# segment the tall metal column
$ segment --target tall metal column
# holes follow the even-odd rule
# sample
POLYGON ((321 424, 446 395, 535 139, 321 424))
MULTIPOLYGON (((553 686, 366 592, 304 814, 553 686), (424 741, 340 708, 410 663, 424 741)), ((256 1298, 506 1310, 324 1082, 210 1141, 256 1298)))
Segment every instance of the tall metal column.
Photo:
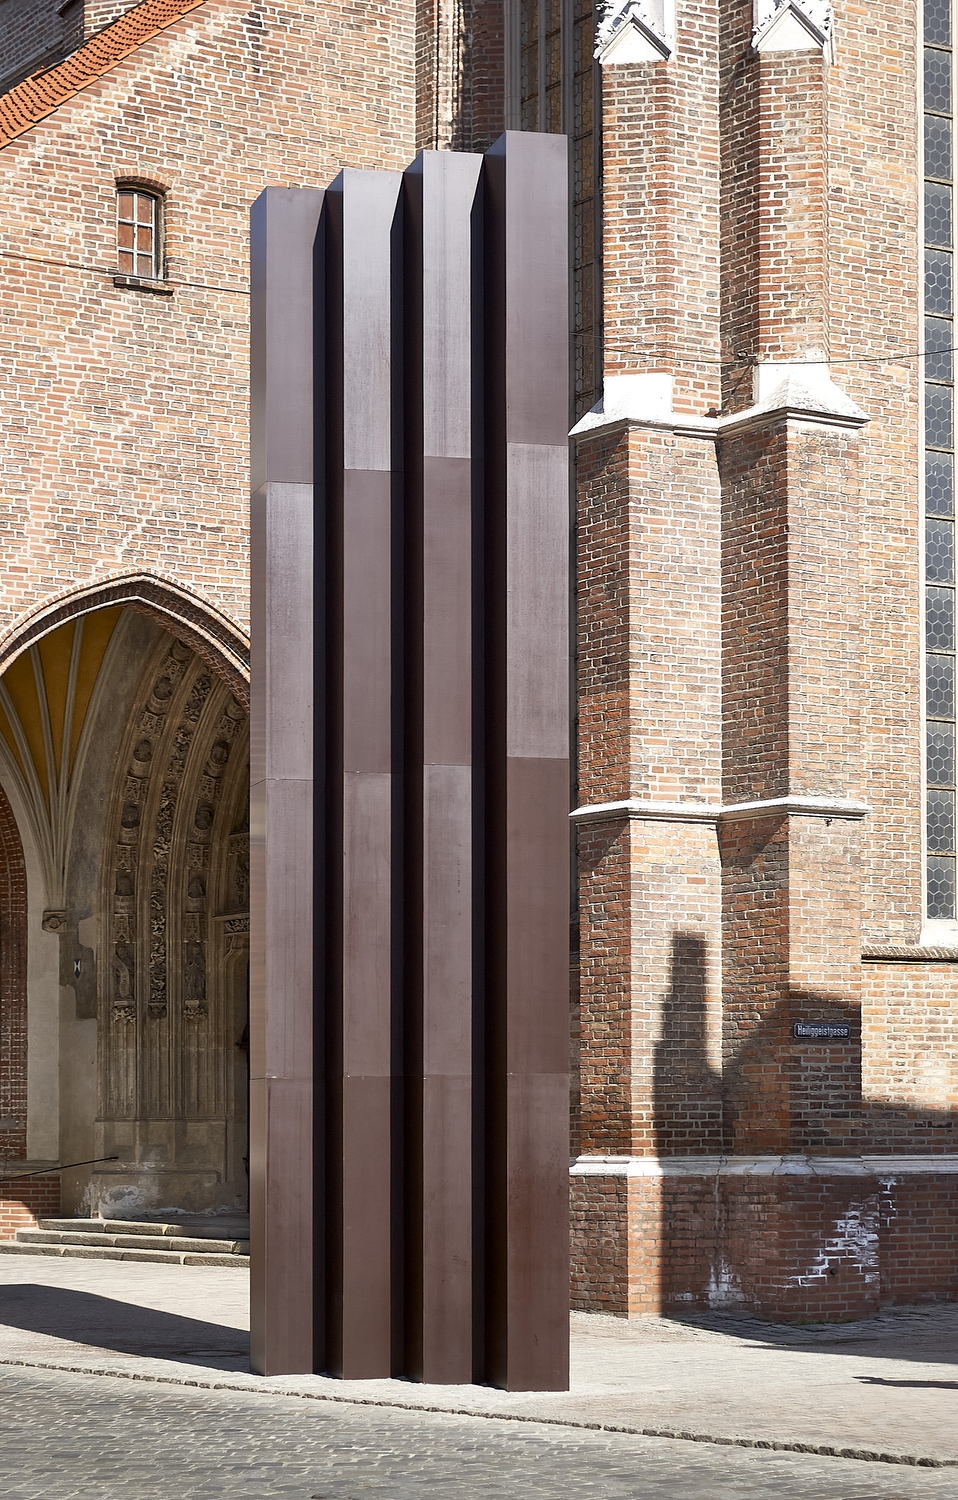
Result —
POLYGON ((398 1087, 402 992, 401 763, 403 723, 401 652, 402 494, 398 466, 401 387, 393 320, 401 261, 399 202, 402 174, 344 170, 327 191, 326 281, 326 546, 328 591, 326 737, 328 830, 324 852, 327 877, 327 954, 323 1003, 327 1042, 328 1128, 327 1252, 329 1257, 327 1368, 347 1379, 390 1375, 393 1367, 393 1286, 397 1254, 401 1157, 398 1087))
POLYGON ((474 360, 471 333, 476 226, 473 221, 482 159, 476 155, 425 152, 406 173, 407 238, 405 337, 407 360, 408 714, 409 959, 407 1001, 410 1155, 417 1164, 409 1179, 409 1307, 407 1333, 411 1369, 429 1382, 464 1382, 473 1377, 474 1108, 473 1087, 474 902, 473 635, 474 510, 473 479, 474 360))
POLYGON ((257 199, 252 212, 252 524, 250 1084, 251 1345, 253 1366, 263 1374, 311 1372, 314 1364, 314 1215, 313 1140, 316 1105, 313 1054, 314 987, 313 794, 314 769, 313 558, 314 247, 324 195, 321 191, 269 189, 257 199))
POLYGON ((485 446, 486 590, 487 921, 489 1026, 487 1080, 490 1133, 490 1379, 510 1389, 565 1388, 568 1378, 568 1010, 557 998, 568 990, 569 857, 563 818, 569 806, 568 624, 570 515, 568 481, 568 332, 563 299, 567 299, 567 148, 564 136, 506 133, 486 154, 485 446))
MULTIPOLYGON (((256 234, 254 349, 258 442, 296 491, 269 496, 254 537, 257 731, 286 777, 318 780, 314 857, 305 798, 275 816, 268 771, 257 773, 264 870, 254 892, 263 958, 254 971, 257 1056, 276 1053, 302 1090, 301 1141, 291 1114, 277 1155, 265 1105, 256 1116, 255 1275, 257 1368, 320 1369, 351 1378, 403 1375, 435 1382, 493 1381, 514 1389, 565 1388, 568 1369, 568 543, 567 170, 563 137, 507 134, 486 157, 426 152, 405 175, 344 171, 299 224, 287 215, 291 307, 271 322, 273 238, 256 234), (301 1268, 301 1288, 273 1287, 273 1260, 301 1268), (310 1283, 301 1260, 309 1258, 317 1311, 293 1325, 310 1283), (280 1222, 303 1236, 295 1256, 273 1234, 280 1222), (310 394, 295 377, 308 346, 314 349, 310 394), (315 546, 306 532, 315 481, 315 546), (296 957, 296 985, 283 977, 296 957)), ((255 212, 271 226, 288 198, 265 194, 255 212)))

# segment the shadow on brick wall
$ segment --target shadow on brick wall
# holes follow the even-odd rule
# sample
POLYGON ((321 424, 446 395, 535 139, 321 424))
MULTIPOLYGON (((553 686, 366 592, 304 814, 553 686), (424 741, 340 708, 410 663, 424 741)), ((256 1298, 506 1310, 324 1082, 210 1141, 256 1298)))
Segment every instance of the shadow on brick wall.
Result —
POLYGON ((635 1283, 657 1284, 661 1312, 707 1308, 736 1309, 788 1322, 861 1317, 883 1305, 958 1299, 958 1178, 934 1169, 934 1156, 954 1149, 956 1112, 909 1110, 862 1096, 860 1007, 833 995, 795 990, 787 1000, 725 1017, 724 1064, 720 1073, 709 1059, 708 951, 702 934, 678 932, 673 936, 660 1040, 655 1046, 653 1092, 654 1132, 662 1174, 640 1179, 634 1189, 642 1200, 629 1215, 641 1239, 631 1247, 635 1283), (861 1162, 859 1158, 891 1149, 925 1158, 922 1169, 905 1172, 861 1162), (794 1036, 798 1022, 847 1026, 849 1036, 823 1042, 794 1036), (712 1157, 709 1167, 686 1159, 712 1157))

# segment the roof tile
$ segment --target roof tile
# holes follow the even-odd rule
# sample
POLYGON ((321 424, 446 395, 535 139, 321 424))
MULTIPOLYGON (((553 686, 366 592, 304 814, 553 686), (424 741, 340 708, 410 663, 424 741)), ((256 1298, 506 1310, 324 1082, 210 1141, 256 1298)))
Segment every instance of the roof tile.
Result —
POLYGON ((96 81, 145 42, 202 4, 206 0, 143 0, 93 36, 64 61, 24 80, 0 97, 0 148, 32 127, 89 84, 96 81))

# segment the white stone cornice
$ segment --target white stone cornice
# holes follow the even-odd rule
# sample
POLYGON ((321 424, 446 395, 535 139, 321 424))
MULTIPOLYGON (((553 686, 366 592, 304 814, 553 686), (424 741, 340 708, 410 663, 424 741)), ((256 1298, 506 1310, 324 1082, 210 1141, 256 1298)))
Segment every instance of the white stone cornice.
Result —
POLYGON ((875 944, 863 948, 861 956, 863 961, 876 962, 906 962, 911 963, 958 962, 958 946, 932 946, 924 944, 875 944))
POLYGON ((623 818, 677 822, 716 822, 722 813, 721 806, 702 803, 678 803, 647 801, 636 799, 625 800, 581 806, 569 814, 571 820, 581 824, 615 820, 623 818))
POLYGON ((628 799, 581 806, 570 813, 570 819, 578 825, 626 818, 630 819, 684 823, 739 821, 780 815, 818 817, 827 819, 859 821, 872 810, 868 804, 852 799, 816 796, 792 795, 777 798, 730 804, 716 804, 628 799))
POLYGON ((719 428, 723 436, 733 431, 786 419, 839 428, 859 428, 868 422, 868 416, 833 380, 822 350, 809 349, 804 358, 792 361, 761 361, 753 368, 753 406, 719 419, 719 428))
POLYGON ((753 404, 746 409, 717 418, 675 412, 673 408, 674 376, 661 372, 606 376, 601 400, 570 429, 572 438, 587 438, 620 428, 638 428, 712 440, 783 419, 840 429, 857 429, 869 421, 867 414, 833 381, 822 351, 810 350, 803 360, 780 362, 762 361, 753 370, 753 404))
POLYGON ((718 419, 675 412, 672 405, 674 377, 669 373, 653 372, 604 377, 602 398, 571 430, 571 437, 589 437, 618 428, 636 427, 669 433, 714 439, 718 431, 718 419))
POLYGON ((786 400, 760 406, 754 406, 720 419, 718 436, 722 438, 733 434, 783 421, 796 422, 840 430, 859 429, 871 419, 858 409, 855 413, 831 411, 822 408, 786 400))
POLYGON ((719 819, 733 821, 761 818, 777 814, 857 821, 862 819, 872 810, 869 805, 859 800, 800 794, 771 799, 723 805, 719 819))
POLYGON ((733 1156, 707 1155, 680 1157, 645 1156, 641 1157, 581 1155, 570 1164, 570 1175, 576 1177, 677 1178, 700 1177, 893 1177, 936 1174, 958 1175, 958 1155, 953 1154, 834 1157, 797 1155, 779 1156, 733 1156))

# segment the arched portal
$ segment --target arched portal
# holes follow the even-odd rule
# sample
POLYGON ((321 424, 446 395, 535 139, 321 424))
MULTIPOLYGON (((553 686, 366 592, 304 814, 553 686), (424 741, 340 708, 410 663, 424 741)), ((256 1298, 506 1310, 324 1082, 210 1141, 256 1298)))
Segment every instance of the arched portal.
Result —
POLYGON ((27 1089, 26 872, 21 839, 8 798, 0 786, 0 1161, 15 1161, 25 1158, 27 1149, 27 1089))
POLYGON ((235 623, 196 595, 172 581, 150 573, 139 572, 119 575, 68 591, 45 602, 20 620, 0 639, 0 673, 29 648, 67 622, 92 613, 123 608, 143 615, 183 640, 225 682, 244 707, 249 707, 249 641, 235 623))
POLYGON ((24 944, 32 922, 57 949, 56 961, 28 985, 30 1007, 56 1019, 57 1066, 38 1073, 29 1115, 45 1138, 57 1140, 60 1163, 116 1158, 62 1173, 63 1211, 129 1216, 152 1210, 237 1211, 247 1203, 248 731, 245 684, 236 652, 219 655, 206 630, 202 644, 164 608, 115 602, 96 608, 72 595, 67 619, 47 610, 48 630, 8 650, 0 685, 0 785, 8 789, 35 888, 20 922, 24 944))

